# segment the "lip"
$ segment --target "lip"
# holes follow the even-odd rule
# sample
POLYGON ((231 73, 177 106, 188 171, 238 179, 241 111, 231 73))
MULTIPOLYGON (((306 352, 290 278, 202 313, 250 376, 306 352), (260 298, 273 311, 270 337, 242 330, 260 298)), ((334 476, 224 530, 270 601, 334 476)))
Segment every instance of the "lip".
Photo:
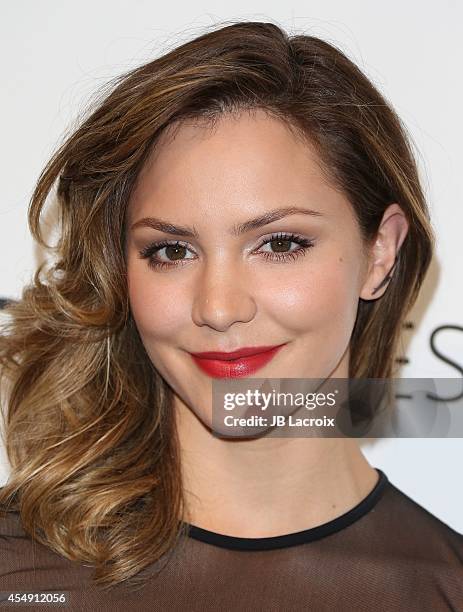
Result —
POLYGON ((225 378, 244 377, 250 375, 264 366, 273 358, 280 348, 287 343, 281 344, 282 345, 250 347, 243 347, 234 351, 228 352, 222 352, 212 351, 197 353, 191 353, 193 359, 197 366, 207 374, 215 378, 225 378))

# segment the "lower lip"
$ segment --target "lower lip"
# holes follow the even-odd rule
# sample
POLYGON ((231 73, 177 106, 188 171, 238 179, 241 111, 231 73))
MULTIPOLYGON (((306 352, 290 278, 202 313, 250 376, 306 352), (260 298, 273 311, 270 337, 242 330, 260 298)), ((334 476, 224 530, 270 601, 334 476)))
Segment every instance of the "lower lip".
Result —
POLYGON ((210 376, 216 378, 230 378, 245 377, 251 375, 269 362, 284 345, 280 345, 267 351, 253 355, 232 360, 205 359, 192 355, 193 359, 200 369, 210 376))

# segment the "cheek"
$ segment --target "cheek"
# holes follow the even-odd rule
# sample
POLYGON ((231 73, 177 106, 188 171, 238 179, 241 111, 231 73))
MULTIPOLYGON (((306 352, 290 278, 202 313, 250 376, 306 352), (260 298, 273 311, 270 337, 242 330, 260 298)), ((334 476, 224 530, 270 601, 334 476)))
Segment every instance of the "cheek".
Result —
POLYGON ((349 328, 349 333, 354 323, 358 301, 357 289, 358 277, 356 266, 338 258, 320 265, 307 267, 305 273, 300 271, 284 274, 279 277, 273 291, 268 282, 265 293, 266 310, 285 327, 296 334, 308 332, 324 334, 331 331, 338 333, 345 328, 349 328))
POLYGON ((131 310, 138 329, 143 340, 163 340, 172 339, 174 333, 178 332, 184 325, 188 324, 190 309, 185 289, 181 283, 166 282, 162 274, 143 270, 138 267, 131 269, 129 264, 128 269, 128 290, 131 310))

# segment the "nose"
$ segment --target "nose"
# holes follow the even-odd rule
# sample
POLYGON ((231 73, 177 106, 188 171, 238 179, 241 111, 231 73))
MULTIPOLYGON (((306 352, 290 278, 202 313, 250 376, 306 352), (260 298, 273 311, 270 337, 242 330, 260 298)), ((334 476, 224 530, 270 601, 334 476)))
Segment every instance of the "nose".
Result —
POLYGON ((256 315, 256 303, 252 294, 251 282, 243 271, 238 269, 231 264, 225 267, 224 262, 222 261, 205 267, 197 284, 192 307, 192 321, 199 326, 207 326, 219 331, 225 331, 236 322, 250 322, 256 315))

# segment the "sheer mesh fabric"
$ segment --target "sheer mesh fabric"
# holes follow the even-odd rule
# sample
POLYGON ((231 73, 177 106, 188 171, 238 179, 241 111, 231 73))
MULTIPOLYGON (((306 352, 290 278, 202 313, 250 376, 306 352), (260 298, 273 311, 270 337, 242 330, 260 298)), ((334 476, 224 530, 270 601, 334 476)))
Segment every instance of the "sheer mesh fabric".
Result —
POLYGON ((31 541, 22 530, 17 513, 11 513, 0 521, 0 591, 54 592, 69 591, 69 602, 65 609, 78 611, 119 610, 203 612, 212 611, 269 612, 314 611, 370 612, 374 611, 413 612, 463 611, 463 536, 441 521, 392 484, 382 470, 376 468, 379 476, 376 486, 363 501, 346 513, 319 527, 271 538, 236 538, 189 526, 189 535, 182 538, 171 553, 140 573, 147 580, 142 587, 128 587, 122 584, 104 592, 91 584, 92 568, 66 560, 42 545, 31 541))

